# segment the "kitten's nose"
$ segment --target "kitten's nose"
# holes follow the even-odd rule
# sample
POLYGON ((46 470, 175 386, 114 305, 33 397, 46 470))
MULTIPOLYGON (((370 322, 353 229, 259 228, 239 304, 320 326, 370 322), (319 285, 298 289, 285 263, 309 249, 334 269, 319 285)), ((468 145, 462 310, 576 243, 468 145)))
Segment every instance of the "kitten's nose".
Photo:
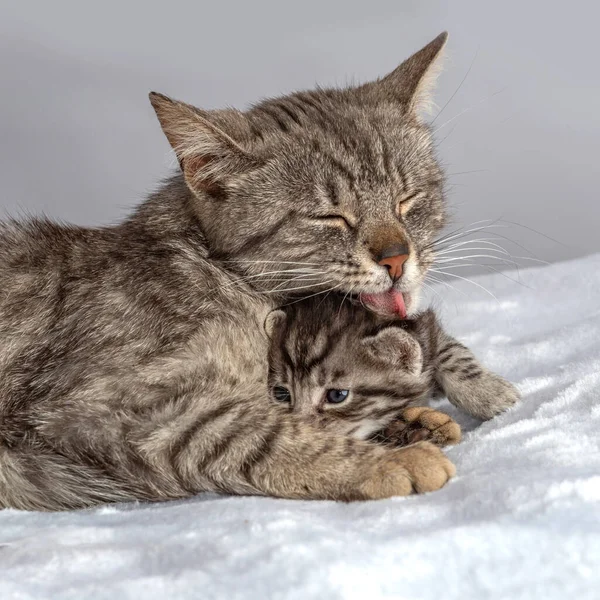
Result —
POLYGON ((402 275, 404 263, 409 259, 409 250, 407 245, 397 244, 384 250, 379 257, 378 264, 387 267, 390 276, 395 283, 402 275))

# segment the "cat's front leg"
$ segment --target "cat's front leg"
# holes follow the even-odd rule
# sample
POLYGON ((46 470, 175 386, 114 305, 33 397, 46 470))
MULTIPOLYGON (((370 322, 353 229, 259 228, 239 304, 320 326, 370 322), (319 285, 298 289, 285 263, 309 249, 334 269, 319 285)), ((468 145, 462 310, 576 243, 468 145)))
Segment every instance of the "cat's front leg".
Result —
POLYGON ((515 404, 521 397, 514 385, 484 367, 467 347, 445 333, 441 333, 435 365, 435 378, 437 383, 453 404, 470 414, 484 420, 489 419, 503 412, 515 404))
POLYGON ((436 446, 424 441, 407 448, 384 447, 364 441, 330 434, 295 415, 263 402, 242 402, 205 412, 191 429, 193 434, 177 440, 165 439, 163 457, 153 457, 151 462, 169 464, 186 489, 193 492, 214 491, 237 494, 254 494, 296 499, 323 499, 347 501, 377 499, 433 491, 442 487, 455 473, 455 467, 436 446))
POLYGON ((249 480, 261 493, 288 498, 325 499, 348 501, 376 499, 433 491, 442 487, 455 473, 455 467, 438 448, 429 442, 421 442, 406 448, 394 448, 375 445, 364 441, 331 435, 293 418, 280 426, 280 433, 267 454, 257 464, 243 471, 249 480))
POLYGON ((459 443, 461 439, 461 426, 448 415, 444 413, 425 406, 413 406, 404 409, 387 427, 373 439, 377 442, 399 447, 409 445, 421 441, 428 441, 440 447, 459 443))

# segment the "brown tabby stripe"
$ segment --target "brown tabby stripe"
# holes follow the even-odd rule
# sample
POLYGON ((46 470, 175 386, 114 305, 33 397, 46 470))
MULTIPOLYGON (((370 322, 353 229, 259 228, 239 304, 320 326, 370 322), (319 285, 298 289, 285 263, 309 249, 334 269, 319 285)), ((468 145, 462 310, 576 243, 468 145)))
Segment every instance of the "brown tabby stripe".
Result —
POLYGON ((216 420, 227 414, 237 406, 240 406, 239 402, 235 401, 223 402, 212 410, 204 414, 182 434, 181 433, 173 445, 171 452, 171 464, 177 464, 192 441, 198 434, 203 429, 211 423, 216 420))
POLYGON ((293 219, 296 214, 292 211, 283 216, 273 224, 265 231, 249 236, 242 245, 236 248, 235 253, 236 255, 243 254, 249 250, 251 250, 264 242, 272 238, 276 232, 282 228, 286 223, 293 219))
POLYGON ((464 376, 463 379, 470 380, 478 378, 482 376, 483 374, 483 372, 479 370, 475 372, 473 372, 464 376))
POLYGON ((252 475, 253 471, 266 459, 281 435, 284 428, 284 424, 276 420, 269 428, 261 441, 249 451, 242 461, 240 469, 243 478, 253 485, 252 475))
MULTIPOLYGON (((355 388, 355 393, 365 396, 378 397, 383 397, 391 399, 404 399, 409 398, 416 392, 404 390, 399 391, 395 388, 377 387, 363 387, 359 386, 355 388)), ((420 389, 418 393, 423 393, 420 389)))
POLYGON ((292 96, 288 98, 287 99, 287 103, 292 105, 296 108, 300 110, 304 115, 304 116, 308 116, 308 113, 304 105, 296 97, 292 96))
POLYGON ((302 126, 302 122, 298 116, 290 107, 290 106, 282 101, 275 104, 275 106, 285 113, 297 126, 302 126))
POLYGON ((328 198, 330 199, 333 206, 339 206, 339 198, 338 191, 337 187, 334 182, 329 180, 325 183, 327 190, 328 194, 328 198))
POLYGON ((288 124, 285 121, 276 111, 269 108, 265 106, 262 106, 255 109, 267 115, 274 121, 281 131, 285 133, 289 133, 290 129, 288 124))

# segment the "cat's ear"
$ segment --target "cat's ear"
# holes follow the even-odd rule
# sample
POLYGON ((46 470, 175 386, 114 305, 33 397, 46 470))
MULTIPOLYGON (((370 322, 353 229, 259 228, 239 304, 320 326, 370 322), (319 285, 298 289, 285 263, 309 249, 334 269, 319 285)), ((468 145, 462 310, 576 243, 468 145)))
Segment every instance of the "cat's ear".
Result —
POLYGON ((161 94, 150 92, 149 98, 164 132, 177 157, 188 186, 194 191, 212 192, 220 189, 229 178, 247 171, 257 166, 257 161, 226 133, 210 121, 210 114, 182 102, 175 101, 161 94))
POLYGON ((375 335, 364 338, 361 342, 368 355, 377 361, 405 370, 414 375, 421 374, 423 363, 423 359, 421 347, 417 340, 404 330, 394 326, 390 326, 381 330, 375 335))
POLYGON ((370 93, 374 93, 380 98, 399 103, 409 111, 418 115, 423 112, 427 112, 432 103, 432 93, 438 76, 441 70, 443 52, 448 36, 447 32, 443 32, 420 50, 407 59, 392 72, 373 84, 367 84, 370 93))
POLYGON ((276 334, 276 333, 283 325, 286 321, 287 317, 285 312, 280 309, 275 309, 270 312, 265 319, 264 324, 264 330, 268 338, 272 340, 276 334))

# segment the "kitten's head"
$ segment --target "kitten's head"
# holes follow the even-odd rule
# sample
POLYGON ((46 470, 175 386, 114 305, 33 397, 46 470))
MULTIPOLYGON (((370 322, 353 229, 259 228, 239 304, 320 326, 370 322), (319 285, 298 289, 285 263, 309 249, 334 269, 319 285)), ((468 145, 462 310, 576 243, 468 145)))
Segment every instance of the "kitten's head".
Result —
POLYGON ((420 286, 433 259, 432 239, 444 224, 443 175, 435 156, 430 131, 418 114, 429 99, 430 87, 447 34, 442 34, 383 78, 355 87, 302 92, 263 101, 244 113, 233 109, 204 111, 155 93, 150 98, 167 138, 175 150, 205 234, 213 259, 222 260, 226 267, 244 275, 254 288, 288 298, 295 294, 305 296, 330 289, 346 294, 359 295, 371 309, 403 317, 415 311, 420 286))
POLYGON ((408 322, 386 320, 352 303, 331 296, 324 300, 309 299, 291 304, 270 313, 264 326, 270 339, 268 383, 272 401, 287 404, 291 410, 321 427, 342 434, 364 439, 385 428, 403 408, 427 394, 429 387, 429 378, 423 370, 423 354, 418 341, 406 328, 408 322))

